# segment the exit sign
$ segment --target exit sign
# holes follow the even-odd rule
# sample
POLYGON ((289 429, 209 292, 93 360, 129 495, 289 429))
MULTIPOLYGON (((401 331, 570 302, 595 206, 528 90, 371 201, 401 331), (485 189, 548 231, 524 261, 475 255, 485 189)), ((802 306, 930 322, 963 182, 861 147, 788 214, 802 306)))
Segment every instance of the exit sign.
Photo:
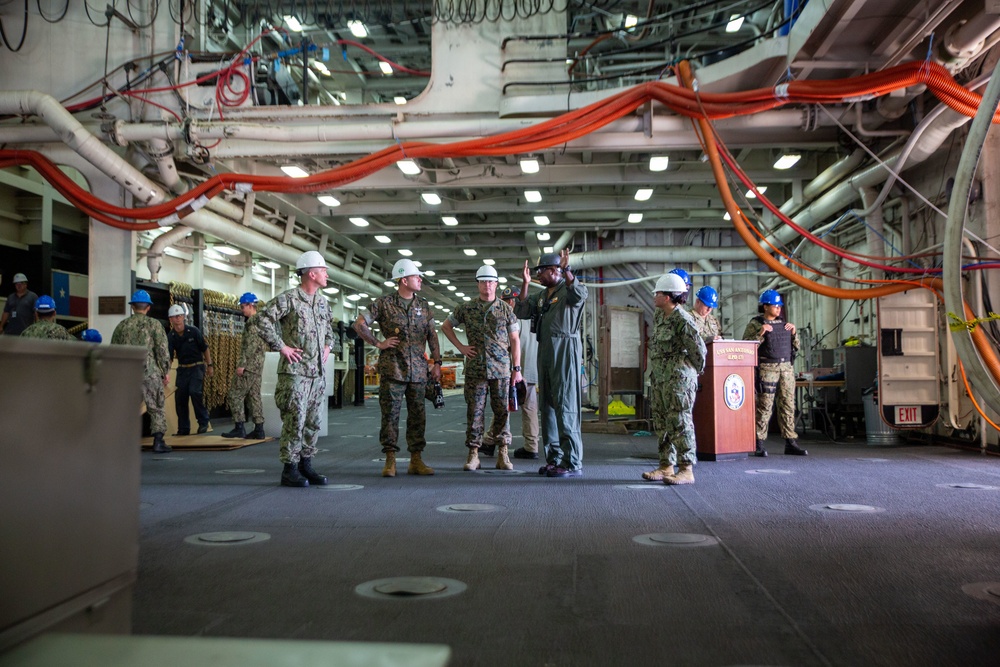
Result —
POLYGON ((921 411, 920 406, 895 406, 895 424, 900 425, 918 425, 922 423, 921 418, 921 411))

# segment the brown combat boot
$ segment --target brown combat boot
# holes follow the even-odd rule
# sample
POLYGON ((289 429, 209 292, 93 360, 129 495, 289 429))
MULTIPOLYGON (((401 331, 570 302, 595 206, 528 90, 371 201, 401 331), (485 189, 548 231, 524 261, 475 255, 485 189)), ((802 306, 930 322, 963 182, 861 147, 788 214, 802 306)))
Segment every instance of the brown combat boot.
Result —
POLYGON ((647 472, 642 473, 642 479, 650 481, 662 481, 667 476, 672 476, 674 473, 673 465, 661 463, 657 469, 647 472))
POLYGON ((385 464, 382 473, 382 477, 395 477, 396 473, 396 457, 395 452, 390 451, 385 453, 385 464))
POLYGON ((480 463, 478 455, 478 448, 474 447, 469 447, 468 450, 467 460, 463 467, 464 470, 469 471, 474 471, 480 469, 480 463))
POLYGON ((421 456, 421 452, 417 451, 411 453, 409 466, 408 467, 408 474, 415 475, 434 475, 434 470, 426 465, 422 460, 421 456))
POLYGON ((514 468, 508 456, 508 445, 502 443, 498 448, 497 453, 496 468, 502 470, 513 470, 514 468))
POLYGON ((694 482, 693 467, 689 464, 681 464, 676 474, 664 476, 663 480, 664 484, 671 485, 680 485, 693 484, 694 482))

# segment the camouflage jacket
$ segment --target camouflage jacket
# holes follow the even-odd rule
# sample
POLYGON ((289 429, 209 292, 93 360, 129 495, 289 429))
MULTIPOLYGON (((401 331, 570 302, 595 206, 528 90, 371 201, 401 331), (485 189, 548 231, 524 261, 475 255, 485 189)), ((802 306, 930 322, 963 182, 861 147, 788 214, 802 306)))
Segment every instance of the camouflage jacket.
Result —
POLYGON ((376 366, 381 378, 399 382, 427 383, 427 361, 425 357, 425 347, 429 345, 431 358, 438 361, 441 357, 440 347, 432 312, 427 300, 415 294, 408 305, 396 292, 374 300, 363 315, 365 323, 370 327, 374 322, 378 322, 382 338, 399 337, 397 347, 382 349, 376 366))
POLYGON ((168 373, 171 361, 165 330, 161 323, 143 314, 135 313, 117 325, 112 335, 111 344, 116 345, 133 345, 146 348, 147 352, 143 376, 148 377, 156 375, 164 376, 168 373))
POLYGON ((237 368, 243 368, 245 372, 261 375, 264 361, 264 355, 268 347, 259 332, 259 314, 255 314, 246 320, 242 337, 240 355, 237 364, 237 368))
POLYGON ((701 317, 692 309, 690 313, 700 335, 706 344, 714 340, 721 332, 721 327, 717 319, 712 312, 708 312, 705 317, 701 317))
POLYGON ((478 299, 460 304, 448 318, 453 326, 460 325, 464 327, 468 345, 476 347, 476 356, 465 360, 465 377, 472 379, 483 379, 492 380, 511 377, 510 333, 519 331, 520 325, 518 319, 509 305, 498 298, 491 302, 478 299))
POLYGON ((654 381, 667 381, 676 373, 693 376, 702 373, 705 365, 706 351, 705 344, 690 313, 681 307, 677 307, 668 315, 662 318, 655 328, 650 344, 651 373, 654 381))
POLYGON ((24 338, 32 338, 61 340, 76 341, 63 326, 51 321, 41 320, 31 325, 22 331, 20 336, 24 338))
POLYGON ((257 315, 257 333, 272 351, 280 351, 284 345, 302 350, 300 362, 290 363, 283 357, 279 360, 278 373, 316 378, 325 376, 323 353, 325 347, 329 347, 332 353, 339 350, 339 340, 334 337, 331 315, 326 298, 320 290, 311 296, 307 294, 298 286, 276 295, 257 315))

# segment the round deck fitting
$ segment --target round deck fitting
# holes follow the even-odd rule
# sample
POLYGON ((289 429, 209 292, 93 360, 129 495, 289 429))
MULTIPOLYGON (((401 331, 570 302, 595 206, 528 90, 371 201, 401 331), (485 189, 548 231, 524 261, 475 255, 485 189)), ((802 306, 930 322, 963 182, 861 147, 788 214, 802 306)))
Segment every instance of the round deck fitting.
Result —
POLYGON ((712 536, 700 534, 678 533, 657 533, 641 535, 631 538, 637 543, 649 546, 703 547, 706 546, 714 546, 718 544, 718 540, 712 536))
POLYGON ((615 485, 615 488, 629 490, 655 490, 659 491, 668 488, 666 484, 665 486, 660 480, 655 482, 650 482, 642 484, 625 484, 615 485))
POLYGON ((350 484, 329 484, 325 485, 312 485, 313 488, 332 491, 351 491, 363 489, 365 486, 350 484))
POLYGON ((184 542, 201 546, 240 546, 253 543, 265 541, 270 539, 270 535, 266 533, 237 531, 228 531, 224 532, 214 532, 197 534, 184 538, 184 542))
POLYGON ((744 471, 747 474, 758 474, 762 475, 766 474, 779 475, 784 475, 793 474, 791 470, 775 469, 753 469, 744 471))
POLYGON ((826 503, 822 504, 811 505, 809 508, 817 511, 836 512, 869 513, 874 513, 885 512, 884 508, 873 506, 857 504, 837 503, 826 503))
POLYGON ((968 490, 998 490, 1000 487, 966 482, 962 482, 958 483, 949 483, 936 485, 937 487, 942 488, 967 489, 968 490))
POLYGON ((474 472, 481 474, 494 475, 514 475, 525 474, 526 471, 517 469, 507 470, 492 468, 481 468, 474 472))
POLYGON ((244 475, 265 473, 265 469, 258 469, 242 468, 240 469, 224 469, 215 471, 215 474, 234 475, 244 475))
POLYGON ((436 599, 456 595, 465 591, 467 587, 463 582, 451 579, 438 577, 393 577, 366 582, 355 587, 355 592, 362 596, 376 599, 389 600, 419 600, 436 599))
POLYGON ((505 508, 496 505, 467 503, 463 504, 459 503, 436 507, 437 511, 449 513, 489 512, 499 511, 505 508))

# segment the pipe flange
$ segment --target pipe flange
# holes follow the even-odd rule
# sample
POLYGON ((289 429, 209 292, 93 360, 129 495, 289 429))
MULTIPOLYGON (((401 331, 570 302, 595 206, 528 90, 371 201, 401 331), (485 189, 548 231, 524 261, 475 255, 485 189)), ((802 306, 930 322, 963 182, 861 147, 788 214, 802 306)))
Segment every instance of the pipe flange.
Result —
POLYGON ((121 133, 121 130, 126 122, 120 119, 119 119, 112 122, 106 122, 101 124, 101 130, 112 144, 119 146, 126 147, 128 142, 121 133))

